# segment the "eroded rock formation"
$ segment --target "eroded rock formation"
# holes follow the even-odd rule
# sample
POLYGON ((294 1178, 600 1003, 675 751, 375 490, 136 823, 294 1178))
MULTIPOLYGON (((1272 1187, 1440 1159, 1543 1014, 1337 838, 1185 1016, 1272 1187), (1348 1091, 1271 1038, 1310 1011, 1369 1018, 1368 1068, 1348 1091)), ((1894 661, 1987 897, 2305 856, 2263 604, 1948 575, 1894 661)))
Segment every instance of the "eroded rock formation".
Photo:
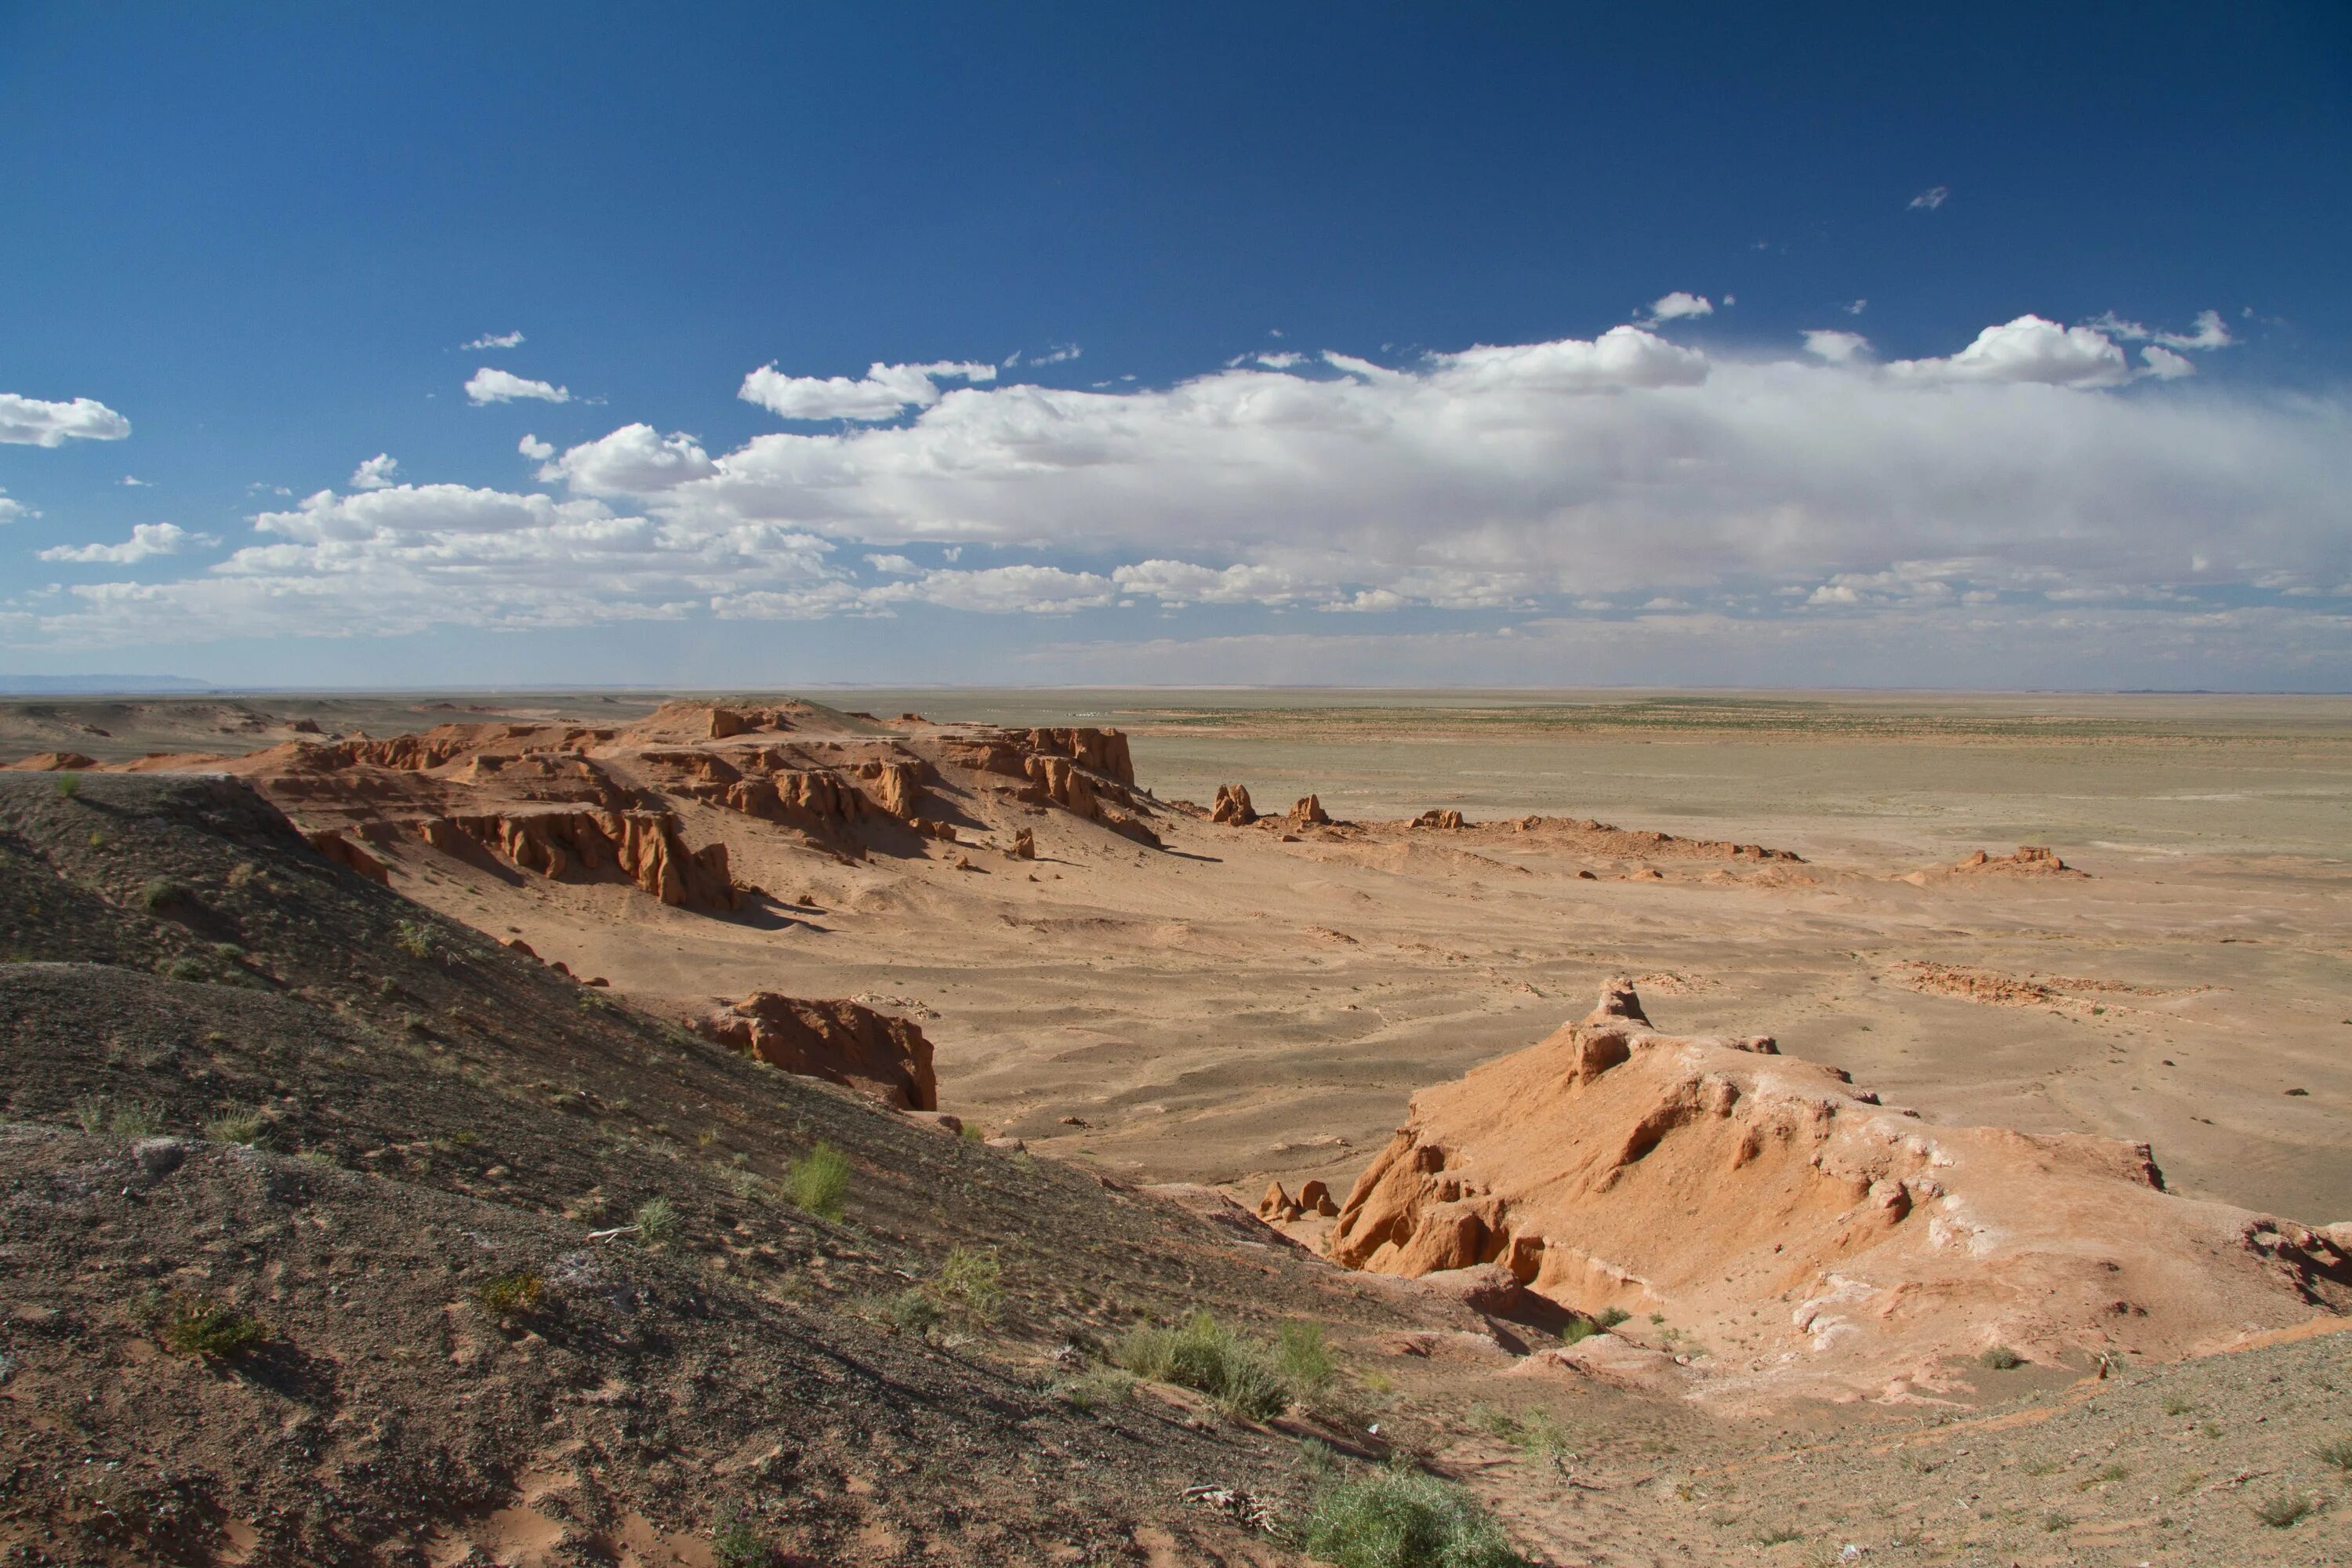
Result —
POLYGON ((686 847, 674 815, 653 811, 608 812, 574 810, 468 814, 429 819, 418 829, 425 841, 446 850, 456 847, 448 836, 454 829, 520 868, 555 879, 591 880, 614 870, 668 906, 696 909, 734 909, 740 900, 730 876, 728 848, 720 842, 696 851, 686 847))
MULTIPOLYGON (((1158 845, 1123 733, 1087 727, 1007 731, 904 721, 915 732, 877 733, 874 723, 801 701, 760 705, 676 700, 623 726, 514 721, 445 722, 410 735, 291 739, 244 755, 165 754, 101 767, 77 754, 46 753, 14 764, 21 768, 225 772, 247 780, 293 817, 325 852, 368 874, 398 874, 405 844, 481 863, 484 852, 523 870, 566 882, 622 878, 678 909, 737 909, 745 891, 731 882, 730 837, 748 855, 785 847, 847 859, 921 853, 902 828, 928 841, 965 842, 961 827, 1011 833, 1003 816, 1055 806, 1144 845, 1158 845), (788 828, 798 839, 757 837, 733 816, 788 828)), ((1034 856, 1034 834, 1022 827, 1013 853, 1034 856)))
POLYGON ((2003 1129, 1931 1126, 1854 1089, 1841 1070, 1776 1055, 1770 1040, 1673 1037, 1652 1029, 1629 983, 1612 982, 1593 1014, 1532 1047, 1415 1095, 1406 1124, 1355 1184, 1330 1234, 1329 1253, 1345 1266, 1413 1277, 1496 1263, 1529 1289, 1575 1311, 1661 1312, 1712 1347, 1711 1366, 1757 1384, 1826 1378, 1856 1389, 1934 1384, 1948 1360, 2001 1342, 2039 1357, 2122 1352, 2172 1355, 2248 1329, 2272 1329, 2352 1308, 2352 1262, 2340 1237, 2290 1221, 2167 1194, 2147 1146, 2083 1135, 2030 1135, 2003 1129))
POLYGON ((1237 826, 1247 826, 1256 821, 1258 815, 1255 810, 1246 786, 1239 784, 1221 784, 1218 787, 1211 813, 1212 822, 1237 826))
POLYGON ((762 990, 688 1024, 700 1035, 790 1072, 839 1082, 904 1110, 937 1111, 938 1099, 931 1045, 916 1025, 845 1000, 806 1000, 762 990))
POLYGON ((1118 731, 1077 726, 1074 728, 1036 728, 1013 732, 1027 751, 1067 758, 1086 769, 1131 790, 1137 784, 1127 735, 1118 731))
POLYGON ((1954 877, 2017 877, 2038 878, 2054 877, 2083 878, 2088 874, 2067 865, 2053 848, 2037 846, 2019 846, 2011 856, 1991 856, 1980 848, 1958 863, 1911 873, 1902 879, 1916 884, 1954 877))

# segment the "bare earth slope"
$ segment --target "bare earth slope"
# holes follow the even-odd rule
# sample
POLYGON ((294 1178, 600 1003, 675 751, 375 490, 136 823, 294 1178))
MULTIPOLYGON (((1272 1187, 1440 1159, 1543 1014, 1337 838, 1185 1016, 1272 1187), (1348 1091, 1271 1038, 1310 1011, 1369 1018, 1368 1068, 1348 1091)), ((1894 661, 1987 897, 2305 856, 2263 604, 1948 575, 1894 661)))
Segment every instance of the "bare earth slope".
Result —
POLYGON ((1181 1542, 1187 1561, 1274 1552, 1179 1499, 1184 1485, 1222 1478, 1276 1497, 1300 1484, 1290 1444, 1149 1402, 1088 1413, 1049 1393, 1055 1346, 1205 1306, 1248 1323, 1292 1313, 1371 1328, 1427 1321, 1170 1205, 1048 1163, 1004 1156, 656 1023, 323 859, 243 787, 223 780, 87 776, 69 795, 44 776, 0 782, 0 1033, 8 1095, 0 1142, 0 1274, 6 1279, 0 1553, 26 1563, 457 1562, 471 1543, 502 1561, 709 1563, 713 1522, 735 1507, 815 1561, 1034 1562, 1147 1539, 1181 1542), (933 1276, 959 1244, 1002 1262, 1003 1303, 961 1339, 898 1333, 871 1302, 933 1276), (254 1314, 267 1342, 234 1366, 166 1352, 158 1328, 192 1300, 254 1314), (845 1152, 853 1174, 840 1224, 792 1209, 777 1181, 819 1139, 845 1152), (675 1215, 669 1239, 591 1238, 657 1196, 675 1215), (521 1275, 541 1281, 537 1301, 508 1311, 484 1304, 485 1285, 521 1275))

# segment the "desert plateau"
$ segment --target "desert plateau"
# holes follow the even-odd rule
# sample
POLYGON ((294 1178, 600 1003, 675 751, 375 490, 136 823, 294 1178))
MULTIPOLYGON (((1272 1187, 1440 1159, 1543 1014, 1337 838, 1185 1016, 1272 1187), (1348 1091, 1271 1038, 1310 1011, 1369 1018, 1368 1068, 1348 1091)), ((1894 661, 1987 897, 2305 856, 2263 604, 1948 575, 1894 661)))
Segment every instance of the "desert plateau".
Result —
POLYGON ((1433 1484, 1493 1521, 1468 1563, 2334 1563, 2346 1555, 2352 1349, 2352 706, 2326 698, 866 690, 807 695, 598 692, 60 699, 0 709, 8 1100, 0 1562, 516 1563, 1306 1562, 1348 1488, 1433 1484))

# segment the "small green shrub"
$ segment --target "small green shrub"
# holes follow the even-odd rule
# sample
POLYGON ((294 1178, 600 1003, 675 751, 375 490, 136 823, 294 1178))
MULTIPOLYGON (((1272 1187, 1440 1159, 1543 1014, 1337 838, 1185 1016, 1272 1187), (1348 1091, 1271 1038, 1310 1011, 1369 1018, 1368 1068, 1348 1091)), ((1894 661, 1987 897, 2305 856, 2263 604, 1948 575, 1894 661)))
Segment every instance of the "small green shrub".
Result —
POLYGON ((2063 1510, 2053 1510, 2044 1514, 2040 1521, 2042 1530, 2047 1533, 2058 1533, 2069 1530, 2077 1522, 2074 1516, 2063 1510))
POLYGON ((658 1246, 673 1238, 678 1229, 678 1219, 674 1206, 666 1196, 656 1195, 642 1203, 633 1214, 632 1223, 640 1243, 649 1247, 658 1246))
POLYGON ((197 1356, 209 1361, 231 1360, 243 1356, 268 1338, 268 1327, 261 1320, 230 1306, 199 1296, 187 1296, 175 1299, 163 1312, 159 1337, 165 1348, 176 1353, 197 1356))
POLYGON ((883 1309, 894 1332, 920 1336, 938 1324, 940 1315, 940 1307, 929 1292, 921 1287, 909 1287, 888 1299, 883 1309))
POLYGON ((1276 1338, 1275 1359, 1276 1368, 1294 1395, 1303 1398, 1323 1392, 1333 1382, 1336 1367, 1319 1324, 1290 1321, 1280 1325, 1276 1338))
POLYGON ((1483 1404, 1473 1405, 1470 1415, 1474 1426, 1534 1456, 1557 1457, 1572 1452, 1570 1430, 1550 1411, 1538 1409, 1520 1414, 1483 1404))
POLYGON ((782 1549, 766 1531, 731 1509, 722 1514, 712 1533, 712 1557, 719 1568, 771 1568, 782 1561, 782 1549))
POLYGON ((404 919, 395 922, 393 938, 394 945, 411 958, 425 960, 432 957, 435 951, 432 929, 424 922, 404 919))
POLYGON ((1264 1420, 1281 1413, 1289 1402, 1289 1390, 1269 1353, 1216 1322, 1212 1314, 1201 1310, 1174 1329, 1144 1328, 1133 1331, 1114 1347, 1112 1358, 1117 1364, 1136 1375, 1194 1389, 1209 1395, 1224 1413, 1237 1419, 1264 1420))
POLYGON ((256 1107, 231 1108, 204 1125, 204 1135, 215 1142, 255 1146, 260 1142, 268 1131, 270 1121, 266 1112, 256 1107))
POLYGON ((118 1137, 142 1138, 154 1134, 162 1126, 162 1113, 159 1107, 148 1101, 134 1101, 113 1107, 107 1115, 107 1131, 118 1137))
POLYGON ((1600 1329, 1605 1331, 1610 1330, 1630 1320, 1632 1314, 1623 1308, 1612 1307, 1603 1310, 1594 1321, 1600 1329))
POLYGON ((2308 1494, 2279 1492, 2262 1499, 2251 1505, 2255 1519, 2272 1529, 2287 1529, 2316 1511, 2319 1506, 2317 1500, 2308 1494))
POLYGON ((829 1143, 820 1140, 807 1153, 791 1162, 786 1181, 787 1194, 796 1208, 828 1220, 839 1220, 843 1212, 843 1202, 849 1182, 850 1169, 847 1158, 829 1143))
POLYGON ((1049 1387, 1048 1393, 1079 1409, 1091 1410, 1118 1405, 1130 1398, 1137 1380, 1132 1374, 1116 1368, 1098 1368, 1076 1377, 1057 1381, 1049 1387))
POLYGON ((1497 1524, 1466 1493, 1432 1476, 1390 1468, 1370 1472, 1331 1487, 1318 1498, 1306 1530, 1309 1554, 1342 1568, 1525 1568, 1525 1561, 1510 1545, 1497 1524))
POLYGON ((165 961, 159 965, 159 973, 165 978, 186 983, 202 983, 211 978, 211 971, 201 961, 190 956, 181 956, 165 961))
POLYGON ((106 1129, 108 1102, 104 1095, 84 1095, 77 1100, 70 1110, 75 1121, 84 1132, 93 1134, 103 1132, 106 1129))
POLYGON ((477 1299, 485 1310, 499 1317, 527 1315, 537 1309, 544 1291, 544 1279, 535 1270, 524 1268, 497 1277, 482 1284, 476 1292, 477 1299))
POLYGON ((57 775, 54 784, 55 793, 61 798, 71 799, 77 796, 80 784, 80 774, 73 773, 63 773, 57 775))
POLYGON ((994 1253, 960 1246, 951 1250, 929 1289, 942 1307, 977 1322, 992 1321, 1003 1303, 1002 1266, 994 1253))
POLYGON ((2324 1463, 2352 1475, 2352 1439, 2336 1439, 2320 1444, 2314 1450, 2315 1457, 2324 1463))
POLYGON ((965 1143, 976 1145, 984 1143, 986 1134, 976 1123, 965 1122, 961 1125, 959 1136, 965 1143))
POLYGON ((145 908, 152 912, 163 910, 188 900, 193 896, 185 885, 170 879, 157 878, 145 882, 142 891, 142 900, 145 908))
POLYGON ((1979 1358, 1986 1368, 1997 1371, 2013 1370, 2025 1364, 2025 1358, 2013 1349, 2005 1344, 1996 1344, 1986 1349, 1979 1358))

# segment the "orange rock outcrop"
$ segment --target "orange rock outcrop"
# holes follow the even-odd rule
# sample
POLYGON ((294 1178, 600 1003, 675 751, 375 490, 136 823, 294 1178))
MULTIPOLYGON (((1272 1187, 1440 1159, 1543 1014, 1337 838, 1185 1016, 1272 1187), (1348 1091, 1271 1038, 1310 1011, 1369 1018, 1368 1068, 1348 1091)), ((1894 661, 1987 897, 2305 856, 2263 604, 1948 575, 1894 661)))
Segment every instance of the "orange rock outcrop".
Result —
POLYGON ((2284 1219, 2167 1194, 2147 1146, 2095 1137, 1930 1125, 1857 1090, 1839 1069, 1776 1055, 1769 1040, 1675 1037, 1652 1029, 1629 983, 1612 983, 1594 1014, 1534 1046, 1414 1096, 1406 1124, 1356 1182, 1329 1236, 1330 1256, 1346 1266, 1413 1277, 1494 1263, 1562 1308, 1663 1314, 1712 1348, 1708 1364, 1725 1388, 1886 1393, 1935 1385, 1959 1358, 2000 1342, 2035 1356, 2182 1353, 2244 1330, 2284 1327, 2319 1313, 2352 1311, 2352 1261, 2341 1238, 2284 1219))
POLYGON ((1238 826, 1248 826, 1258 819, 1246 786, 1239 784, 1221 784, 1218 787, 1211 813, 1212 822, 1238 826))
POLYGON ((1088 771, 1132 790, 1137 782, 1127 735, 1118 731, 1079 726, 1076 728, 1036 728, 1013 732, 1028 752, 1067 758, 1088 771))
POLYGON ((761 990, 731 1005, 688 1022, 691 1028, 709 1038, 793 1073, 821 1078, 847 1086, 904 1110, 937 1111, 938 1095, 931 1045, 916 1025, 845 1000, 805 1000, 761 990))
MULTIPOLYGON (((1082 726, 1016 731, 919 724, 913 732, 877 734, 872 723, 801 701, 764 705, 675 700, 630 723, 610 726, 505 721, 439 723, 411 735, 294 739, 236 757, 207 753, 160 755, 110 766, 144 772, 223 771, 247 780, 297 821, 324 852, 367 874, 399 874, 404 842, 477 862, 487 853, 524 870, 567 882, 621 878, 676 908, 734 910, 747 891, 733 884, 729 837, 753 864, 779 849, 813 851, 838 859, 922 853, 908 834, 945 844, 965 841, 961 827, 1013 836, 1003 816, 1053 805, 1143 845, 1158 845, 1123 733, 1082 726), (789 828, 798 838, 768 838, 718 813, 789 828)), ((99 767, 75 753, 47 753, 12 764, 20 768, 99 767)), ((1034 856, 1034 835, 1024 827, 1012 840, 1016 856, 1034 856)))
POLYGON ((1916 884, 1953 877, 2054 877, 2084 878, 2089 874, 2067 865, 2053 848, 2037 846, 2021 846, 2010 856, 1992 856, 1980 849, 1956 863, 1911 873, 1901 879, 1916 884))
POLYGON ((520 868, 555 879, 588 880, 614 870, 667 905, 692 909, 735 909, 741 900, 730 877, 728 849, 722 842, 695 851, 685 845, 676 816, 665 811, 556 811, 478 813, 430 819, 418 829, 425 841, 446 850, 456 847, 449 831, 460 833, 520 868))

